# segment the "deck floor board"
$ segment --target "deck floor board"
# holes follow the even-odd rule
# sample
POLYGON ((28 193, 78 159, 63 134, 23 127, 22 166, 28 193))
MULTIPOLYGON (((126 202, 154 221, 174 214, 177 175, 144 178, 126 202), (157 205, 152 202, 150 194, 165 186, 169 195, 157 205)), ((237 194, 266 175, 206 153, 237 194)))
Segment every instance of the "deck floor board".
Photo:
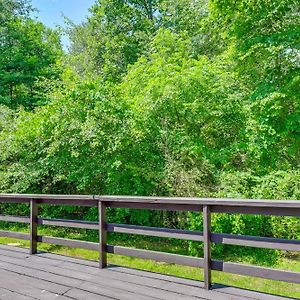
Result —
POLYGON ((79 299, 90 300, 98 299, 141 300, 161 299, 168 300, 255 300, 280 300, 288 298, 265 294, 232 287, 217 285, 210 291, 203 290, 203 282, 144 271, 115 266, 110 266, 105 269, 98 269, 98 262, 91 261, 49 253, 39 253, 35 255, 28 255, 28 249, 5 245, 0 245, 0 299, 7 300, 25 300, 34 299, 49 300, 53 299, 58 300, 79 299))

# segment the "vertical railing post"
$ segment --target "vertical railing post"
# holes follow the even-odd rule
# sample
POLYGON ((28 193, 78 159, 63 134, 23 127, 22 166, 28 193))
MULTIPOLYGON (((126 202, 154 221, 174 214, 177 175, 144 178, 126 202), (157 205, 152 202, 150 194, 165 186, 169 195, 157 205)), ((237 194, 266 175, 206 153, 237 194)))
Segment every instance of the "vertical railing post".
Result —
POLYGON ((30 254, 34 254, 37 253, 37 223, 38 209, 38 205, 36 199, 31 199, 30 202, 30 254))
POLYGON ((203 228, 204 248, 204 288, 208 290, 211 288, 211 215, 210 208, 208 205, 204 205, 203 208, 203 228))
POLYGON ((107 255, 106 248, 107 240, 106 221, 106 208, 105 203, 99 200, 98 202, 99 216, 99 268, 105 268, 107 265, 107 255))

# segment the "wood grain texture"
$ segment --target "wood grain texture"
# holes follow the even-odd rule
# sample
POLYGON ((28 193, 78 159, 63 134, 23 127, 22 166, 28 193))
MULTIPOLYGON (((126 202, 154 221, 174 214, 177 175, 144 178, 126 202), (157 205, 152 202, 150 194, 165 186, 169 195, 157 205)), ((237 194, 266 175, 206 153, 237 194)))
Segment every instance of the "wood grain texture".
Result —
POLYGON ((138 203, 158 204, 187 205, 203 205, 220 206, 243 207, 261 207, 290 208, 300 209, 300 201, 296 200, 271 200, 249 199, 212 198, 203 198, 181 197, 167 197, 133 196, 111 196, 89 195, 60 195, 38 194, 0 194, 0 202, 7 201, 25 201, 30 202, 30 199, 35 199, 40 203, 48 203, 43 201, 51 200, 58 204, 68 202, 71 206, 73 202, 80 201, 89 203, 97 206, 98 201, 112 202, 138 203))
POLYGON ((42 236, 38 235, 37 237, 37 241, 40 242, 42 242, 47 244, 51 244, 64 246, 76 248, 80 248, 89 250, 93 250, 98 251, 99 246, 98 243, 83 241, 71 239, 61 238, 45 236, 42 236))
POLYGON ((175 229, 152 227, 123 224, 119 224, 107 223, 106 226, 108 232, 114 232, 132 234, 150 236, 160 237, 165 238, 169 238, 189 240, 203 242, 203 233, 199 231, 195 231, 175 229))
POLYGON ((99 201, 98 205, 99 223, 99 267, 104 269, 107 265, 107 253, 106 248, 107 240, 106 221, 106 206, 104 202, 99 201))
POLYGON ((211 287, 211 236, 211 217, 210 208, 208 205, 204 205, 203 208, 203 228, 204 248, 204 288, 208 291, 211 287))
POLYGON ((229 300, 255 300, 283 300, 287 298, 235 288, 222 285, 213 285, 213 289, 208 291, 204 289, 202 282, 149 272, 114 266, 99 270, 97 262, 47 253, 39 253, 30 257, 25 249, 0 245, 0 285, 0 298, 5 300, 52 299, 64 300, 73 299, 112 299, 129 300, 133 299, 146 300, 156 299, 173 300, 229 300))
POLYGON ((26 240, 30 240, 30 234, 23 233, 10 231, 0 230, 0 236, 3 237, 8 237, 17 239, 26 240))
POLYGON ((285 282, 300 283, 300 272, 295 272, 275 269, 250 265, 235 263, 219 261, 220 260, 212 260, 212 269, 215 270, 230 273, 258 277, 267 279, 284 281, 285 282))
POLYGON ((37 223, 38 209, 38 205, 36 199, 31 199, 30 202, 30 250, 30 254, 35 254, 37 251, 37 223))
POLYGON ((195 267, 203 268, 203 259, 189 256, 186 256, 161 252, 131 248, 111 245, 107 245, 107 252, 110 253, 134 257, 145 259, 170 263, 195 267))
POLYGON ((55 226, 64 227, 76 228, 87 229, 93 229, 98 230, 98 222, 86 221, 75 220, 57 219, 52 219, 38 218, 37 222, 41 225, 55 226))
POLYGON ((212 242, 224 244, 229 245, 235 245, 260 248, 274 249, 290 251, 300 251, 300 240, 283 239, 266 237, 252 236, 236 235, 232 234, 216 233, 212 233, 211 238, 212 242))
POLYGON ((30 222, 30 218, 26 217, 10 216, 4 215, 0 215, 0 221, 10 222, 25 223, 29 224, 30 222))

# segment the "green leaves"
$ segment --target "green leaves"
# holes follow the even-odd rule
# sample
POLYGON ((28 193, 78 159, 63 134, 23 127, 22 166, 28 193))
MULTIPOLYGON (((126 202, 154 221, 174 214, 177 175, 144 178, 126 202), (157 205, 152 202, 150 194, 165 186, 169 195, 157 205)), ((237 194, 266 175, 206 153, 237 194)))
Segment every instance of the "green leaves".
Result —
MULTIPOLYGON (((48 29, 42 24, 30 18, 30 7, 26 1, 0 0, 0 104, 0 133, 0 192, 116 194, 248 198, 299 199, 300 133, 300 96, 299 3, 293 0, 240 0, 202 0, 102 0, 95 3, 87 20, 82 25, 75 25, 70 21, 68 30, 72 43, 69 55, 62 56, 57 33, 48 29)), ((299 238, 299 221, 292 218, 281 219, 256 216, 224 215, 219 213, 213 220, 213 229, 218 232, 293 238, 299 238)), ((108 217, 113 222, 125 222, 152 226, 163 225, 201 230, 202 225, 201 215, 122 210, 111 210, 108 217)), ((76 208, 57 210, 44 210, 45 216, 55 216, 61 213, 81 217, 87 211, 76 208)), ((196 254, 202 253, 198 243, 190 243, 190 252, 196 254)), ((246 256, 251 252, 236 248, 239 257, 246 256)), ((216 253, 224 256, 225 246, 215 248, 216 253)), ((95 220, 97 213, 92 210, 88 212, 88 218, 95 220)))
POLYGON ((27 109, 31 109, 38 104, 42 104, 46 101, 47 97, 43 90, 36 82, 47 79, 55 80, 59 75, 59 71, 56 65, 58 59, 62 54, 58 33, 47 28, 41 23, 30 18, 29 14, 32 10, 26 1, 1 0, 0 5, 4 6, 1 16, 0 29, 0 103, 7 105, 10 107, 15 108, 21 105, 27 109))

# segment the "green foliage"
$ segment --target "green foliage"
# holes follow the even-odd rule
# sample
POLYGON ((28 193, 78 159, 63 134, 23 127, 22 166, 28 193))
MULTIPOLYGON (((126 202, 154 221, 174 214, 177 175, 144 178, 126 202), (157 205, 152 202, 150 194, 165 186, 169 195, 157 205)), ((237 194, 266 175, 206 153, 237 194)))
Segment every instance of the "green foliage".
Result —
POLYGON ((300 36, 300 21, 298 16, 299 4, 296 0, 278 0, 273 1, 265 0, 256 1, 246 0, 237 2, 219 0, 210 2, 210 7, 212 14, 212 20, 217 19, 222 27, 226 28, 222 36, 223 44, 227 44, 230 51, 226 50, 235 61, 234 69, 240 76, 247 90, 247 97, 244 105, 249 115, 245 132, 248 139, 250 169, 254 169, 253 164, 257 166, 256 172, 266 173, 272 170, 299 167, 300 148, 299 139, 300 112, 299 108, 300 98, 299 82, 300 52, 299 44, 300 36))
MULTIPOLYGON (((0 192, 119 194, 280 199, 300 199, 300 95, 299 4, 293 0, 244 0, 240 1, 222 0, 207 1, 177 0, 108 0, 95 2, 88 18, 82 25, 74 25, 69 19, 70 52, 61 59, 57 34, 29 17, 31 9, 27 2, 2 0, 1 21, 0 86, 1 102, 13 108, 22 104, 26 109, 41 103, 46 104, 31 111, 21 108, 13 110, 0 105, 0 192), (59 74, 57 64, 64 73, 59 74), (11 85, 13 94, 7 91, 11 85)), ((281 237, 300 239, 299 219, 287 218, 217 214, 213 219, 212 228, 218 232, 281 237)), ((111 209, 108 217, 110 222, 131 223, 155 226, 179 227, 202 230, 201 214, 168 213, 120 209, 111 209)), ((97 220, 97 213, 95 209, 45 207, 41 213, 45 216, 97 220)), ((242 259, 253 253, 257 261, 268 252, 237 247, 233 250, 242 259)), ((201 247, 196 243, 189 243, 189 252, 201 256, 201 247)), ((232 248, 220 246, 214 248, 214 254, 232 253, 232 248)), ((2 207, 3 211, 26 213, 25 207, 2 207)), ((268 260, 273 263, 279 253, 271 252, 268 260)))
POLYGON ((4 168, 8 170, 7 175, 1 178, 2 190, 5 190, 4 186, 8 187, 7 192, 20 191, 29 191, 36 192, 40 190, 44 192, 70 192, 83 191, 92 193, 94 188, 99 192, 103 191, 103 175, 106 170, 114 167, 113 162, 118 154, 118 146, 126 128, 126 104, 117 100, 113 103, 108 90, 96 88, 91 82, 72 89, 55 94, 51 103, 32 112, 19 112, 13 129, 9 128, 1 132, 1 148, 3 163, 10 165, 4 168), (7 142, 6 138, 10 138, 10 148, 4 146, 7 142))
POLYGON ((91 73, 102 76, 106 80, 115 82, 120 79, 120 76, 125 73, 128 65, 135 63, 139 55, 146 50, 147 42, 149 41, 154 29, 156 7, 159 0, 138 1, 134 0, 105 0, 103 1, 97 1, 90 10, 92 14, 84 24, 77 26, 71 23, 69 30, 72 42, 70 50, 71 54, 71 60, 77 60, 74 65, 76 70, 82 75, 90 76, 91 73), (87 50, 87 52, 82 52, 82 50, 87 50))
POLYGON ((153 38, 160 29, 169 29, 173 32, 180 33, 184 33, 187 37, 191 38, 193 49, 193 54, 196 55, 200 52, 204 52, 206 48, 206 38, 204 34, 200 32, 202 20, 208 13, 206 0, 199 0, 195 1, 185 0, 147 0, 143 1, 137 0, 102 0, 96 2, 90 9, 91 14, 83 24, 75 25, 72 21, 68 20, 68 31, 71 41, 70 54, 69 59, 74 70, 82 77, 87 78, 100 76, 102 79, 114 82, 118 82, 122 79, 122 75, 126 74, 129 65, 133 65, 139 58, 142 54, 147 54, 153 38))
POLYGON ((32 10, 27 1, 1 0, 0 5, 1 14, 0 21, 0 103, 14 108, 21 105, 27 108, 32 108, 33 106, 43 104, 47 98, 42 86, 37 83, 46 79, 53 80, 59 76, 59 70, 56 64, 61 54, 61 48, 58 33, 45 27, 42 23, 30 18, 30 13, 32 10))

